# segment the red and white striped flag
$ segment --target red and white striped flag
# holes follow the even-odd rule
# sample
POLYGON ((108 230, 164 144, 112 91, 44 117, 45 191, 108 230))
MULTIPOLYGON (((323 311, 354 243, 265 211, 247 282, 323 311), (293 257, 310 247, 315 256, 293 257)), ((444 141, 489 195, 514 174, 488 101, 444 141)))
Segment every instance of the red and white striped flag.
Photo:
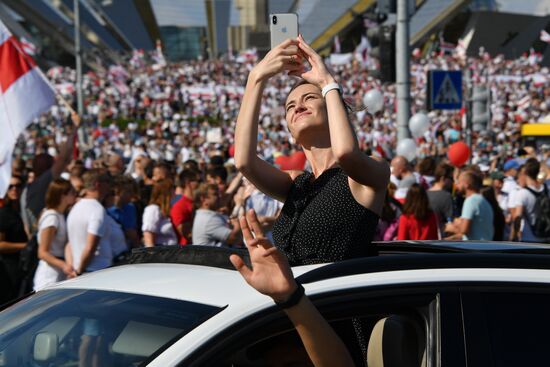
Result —
POLYGON ((11 165, 13 150, 18 137, 34 119, 50 108, 55 101, 55 95, 52 88, 36 65, 33 59, 24 52, 19 42, 0 20, 0 159, 0 198, 6 194, 11 174, 11 165))
POLYGON ((21 47, 26 54, 33 56, 35 55, 37 51, 37 47, 32 42, 28 40, 24 37, 21 37, 20 41, 21 47))

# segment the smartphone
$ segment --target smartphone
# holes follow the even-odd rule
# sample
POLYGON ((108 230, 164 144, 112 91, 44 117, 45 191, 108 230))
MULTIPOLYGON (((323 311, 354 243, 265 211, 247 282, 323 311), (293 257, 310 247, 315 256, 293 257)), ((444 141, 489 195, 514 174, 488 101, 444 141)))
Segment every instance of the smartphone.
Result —
POLYGON ((294 38, 294 39, 298 37, 298 15, 294 13, 280 13, 276 14, 270 14, 269 19, 270 26, 271 46, 271 50, 286 40, 290 38, 294 38))

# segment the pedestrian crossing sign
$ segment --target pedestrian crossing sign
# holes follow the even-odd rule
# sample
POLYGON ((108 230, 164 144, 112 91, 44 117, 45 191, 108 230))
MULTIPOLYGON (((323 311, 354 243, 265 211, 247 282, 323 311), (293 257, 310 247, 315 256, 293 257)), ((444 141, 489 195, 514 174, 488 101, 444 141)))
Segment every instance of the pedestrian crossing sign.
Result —
POLYGON ((445 109, 449 110, 462 108, 462 71, 452 71, 434 70, 428 72, 427 94, 428 98, 427 99, 428 109, 445 109))

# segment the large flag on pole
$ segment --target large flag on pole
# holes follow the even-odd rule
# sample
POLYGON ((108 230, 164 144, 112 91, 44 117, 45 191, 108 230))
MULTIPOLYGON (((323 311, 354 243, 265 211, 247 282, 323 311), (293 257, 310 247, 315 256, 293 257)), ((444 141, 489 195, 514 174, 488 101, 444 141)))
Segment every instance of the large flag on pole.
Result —
POLYGON ((24 52, 19 42, 0 20, 0 198, 4 197, 7 191, 11 174, 11 165, 13 150, 18 137, 34 119, 50 108, 55 101, 54 91, 31 57, 24 52))

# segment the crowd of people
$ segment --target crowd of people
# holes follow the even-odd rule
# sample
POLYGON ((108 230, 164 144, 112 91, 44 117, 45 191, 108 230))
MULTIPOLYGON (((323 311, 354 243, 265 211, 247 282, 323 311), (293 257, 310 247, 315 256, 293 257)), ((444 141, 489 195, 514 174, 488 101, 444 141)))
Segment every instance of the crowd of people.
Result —
MULTIPOLYGON (((235 127, 249 73, 258 59, 253 52, 238 58, 228 57, 157 65, 137 53, 124 64, 84 74, 84 116, 72 114, 63 104, 56 105, 27 129, 17 144, 9 189, 0 207, 0 253, 5 272, 2 296, 7 300, 28 289, 23 289, 19 253, 35 235, 40 263, 30 283, 35 290, 61 280, 120 263, 133 248, 169 245, 244 246, 238 218, 249 209, 254 209, 267 238, 271 239, 273 226, 284 204, 262 192, 235 168, 235 127)), ((540 151, 522 145, 520 130, 522 123, 543 121, 550 112, 550 88, 546 81, 550 74, 530 55, 512 61, 482 53, 476 58, 456 54, 413 57, 411 88, 413 114, 425 107, 426 71, 433 69, 469 69, 475 82, 489 85, 493 97, 491 126, 486 131, 474 132, 471 164, 460 169, 449 165, 446 156, 448 144, 464 139, 463 111, 429 111, 431 127, 417 142, 417 158, 412 162, 396 154, 395 84, 379 84, 357 59, 343 65, 332 65, 332 73, 341 86, 346 105, 361 106, 364 94, 373 87, 383 91, 385 109, 373 115, 359 107, 349 114, 361 152, 391 162, 392 173, 375 235, 377 240, 446 239, 547 241, 536 225, 539 195, 546 195, 549 149, 540 151)), ((274 166, 281 166, 281 158, 291 159, 302 149, 287 127, 285 103, 291 89, 290 76, 279 74, 267 80, 258 109, 257 155, 274 166)), ((68 100, 74 101, 74 70, 58 66, 48 71, 48 78, 68 100)), ((291 169, 316 171, 305 159, 291 169)))

